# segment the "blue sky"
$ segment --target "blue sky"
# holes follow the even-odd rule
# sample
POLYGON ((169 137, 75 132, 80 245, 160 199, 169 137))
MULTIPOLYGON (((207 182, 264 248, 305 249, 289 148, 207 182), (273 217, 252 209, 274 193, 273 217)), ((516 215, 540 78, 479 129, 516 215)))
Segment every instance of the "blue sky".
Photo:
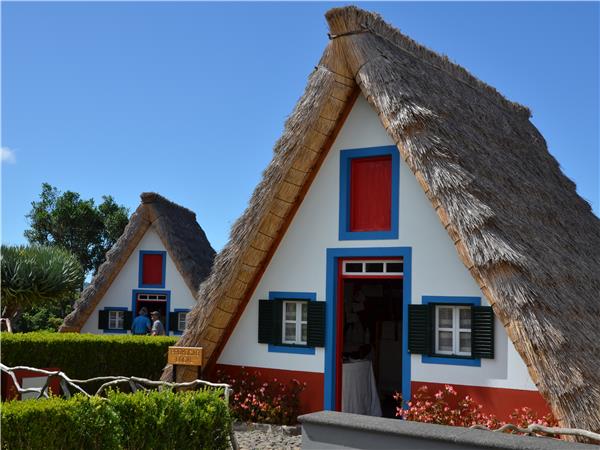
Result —
MULTIPOLYGON (((230 226, 246 207, 249 197, 271 157, 272 147, 328 40, 324 12, 337 3, 77 3, 2 3, 2 243, 24 243, 23 231, 28 227, 25 217, 43 182, 99 200, 106 193, 134 211, 142 191, 155 191, 195 211, 214 248, 219 249, 227 242, 230 226)), ((387 20, 424 45, 445 54, 507 96, 532 108, 534 124, 539 128, 565 173, 577 183, 579 193, 599 212, 599 58, 599 3, 357 3, 364 8, 379 12, 387 20)))

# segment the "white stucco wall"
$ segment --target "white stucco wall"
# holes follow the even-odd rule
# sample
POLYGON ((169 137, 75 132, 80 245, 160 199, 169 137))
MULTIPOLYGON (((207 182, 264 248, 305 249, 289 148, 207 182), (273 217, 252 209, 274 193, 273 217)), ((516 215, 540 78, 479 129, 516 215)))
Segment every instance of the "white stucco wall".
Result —
MULTIPOLYGON (((146 232, 138 245, 132 253, 123 267, 81 330, 82 333, 103 333, 102 329, 98 329, 98 311, 108 307, 126 307, 130 311, 132 307, 132 290, 145 289, 138 287, 139 267, 139 254, 140 250, 166 251, 156 231, 151 227, 146 232)), ((195 302, 194 298, 167 251, 165 276, 165 288, 150 288, 146 290, 159 291, 170 291, 170 313, 177 309, 191 309, 195 302)))
MULTIPOLYGON (((420 303, 424 295, 451 296, 477 296, 482 298, 482 305, 489 304, 458 256, 456 250, 421 188, 405 163, 400 157, 399 218, 399 240, 364 240, 342 241, 338 240, 340 150, 345 149, 393 145, 367 101, 361 97, 357 101, 331 149, 288 230, 259 283, 219 359, 219 363, 281 369, 324 372, 324 348, 317 348, 315 355, 269 353, 266 344, 257 344, 258 299, 268 298, 269 291, 317 292, 317 300, 325 300, 326 278, 326 248, 412 246, 412 303, 420 303)), ((507 337, 502 325, 496 320, 496 359, 481 359, 481 367, 472 367, 421 363, 421 355, 411 356, 411 381, 434 382, 535 390, 524 364, 507 337)))

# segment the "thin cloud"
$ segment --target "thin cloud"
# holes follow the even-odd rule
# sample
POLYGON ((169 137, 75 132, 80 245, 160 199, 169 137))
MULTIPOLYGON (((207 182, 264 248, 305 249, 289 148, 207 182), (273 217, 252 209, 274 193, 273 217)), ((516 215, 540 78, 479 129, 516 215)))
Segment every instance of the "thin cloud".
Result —
POLYGON ((11 149, 7 147, 1 147, 0 150, 0 159, 2 163, 8 163, 12 164, 16 163, 16 158, 14 150, 11 149))

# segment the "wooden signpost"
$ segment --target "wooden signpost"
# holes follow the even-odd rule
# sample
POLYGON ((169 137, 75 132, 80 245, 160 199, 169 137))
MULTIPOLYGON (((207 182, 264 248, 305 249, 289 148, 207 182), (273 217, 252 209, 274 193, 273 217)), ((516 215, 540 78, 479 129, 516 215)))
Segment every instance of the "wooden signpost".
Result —
MULTIPOLYGON (((173 365, 172 376, 172 380, 177 382, 176 374, 177 366, 193 366, 197 367, 197 378, 201 379, 201 371, 203 356, 203 349, 200 347, 186 347, 170 346, 168 349, 168 359, 167 363, 173 365)), ((189 382, 194 380, 185 380, 189 382)))

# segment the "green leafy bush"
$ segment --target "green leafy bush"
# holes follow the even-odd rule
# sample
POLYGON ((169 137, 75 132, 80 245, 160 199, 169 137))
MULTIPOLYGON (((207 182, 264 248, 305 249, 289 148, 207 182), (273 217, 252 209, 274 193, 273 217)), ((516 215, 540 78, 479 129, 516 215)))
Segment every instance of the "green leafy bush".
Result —
POLYGON ((51 331, 56 332, 63 322, 65 316, 72 310, 72 306, 76 299, 73 295, 70 299, 69 297, 47 302, 42 306, 36 306, 23 310, 21 315, 16 322, 12 322, 13 331, 24 332, 43 331, 51 331))
POLYGON ((149 449, 218 449, 227 448, 230 425, 229 413, 225 402, 219 397, 220 391, 204 390, 204 391, 175 393, 168 391, 150 394, 141 391, 131 394, 112 392, 108 396, 110 404, 119 415, 124 432, 123 448, 134 450, 149 449))
POLYGON ((1 340, 0 356, 3 363, 8 366, 24 365, 37 368, 58 368, 71 378, 83 379, 106 375, 138 376, 157 380, 166 364, 168 347, 175 344, 177 338, 173 337, 118 335, 103 335, 68 333, 34 332, 32 333, 2 333, 1 340))
POLYGON ((16 450, 21 449, 41 450, 48 449, 119 449, 123 433, 117 413, 109 407, 106 401, 98 397, 89 398, 81 396, 77 396, 69 400, 54 397, 47 400, 36 400, 16 401, 3 403, 1 411, 2 449, 16 450))
POLYGON ((228 439, 231 423, 227 407, 219 392, 214 390, 176 393, 169 391, 139 391, 134 394, 110 392, 107 399, 83 397, 79 395, 67 400, 62 399, 14 401, 3 404, 1 413, 2 449, 12 450, 23 449, 124 449, 132 450, 153 449, 199 449, 216 450, 228 448, 228 439))

